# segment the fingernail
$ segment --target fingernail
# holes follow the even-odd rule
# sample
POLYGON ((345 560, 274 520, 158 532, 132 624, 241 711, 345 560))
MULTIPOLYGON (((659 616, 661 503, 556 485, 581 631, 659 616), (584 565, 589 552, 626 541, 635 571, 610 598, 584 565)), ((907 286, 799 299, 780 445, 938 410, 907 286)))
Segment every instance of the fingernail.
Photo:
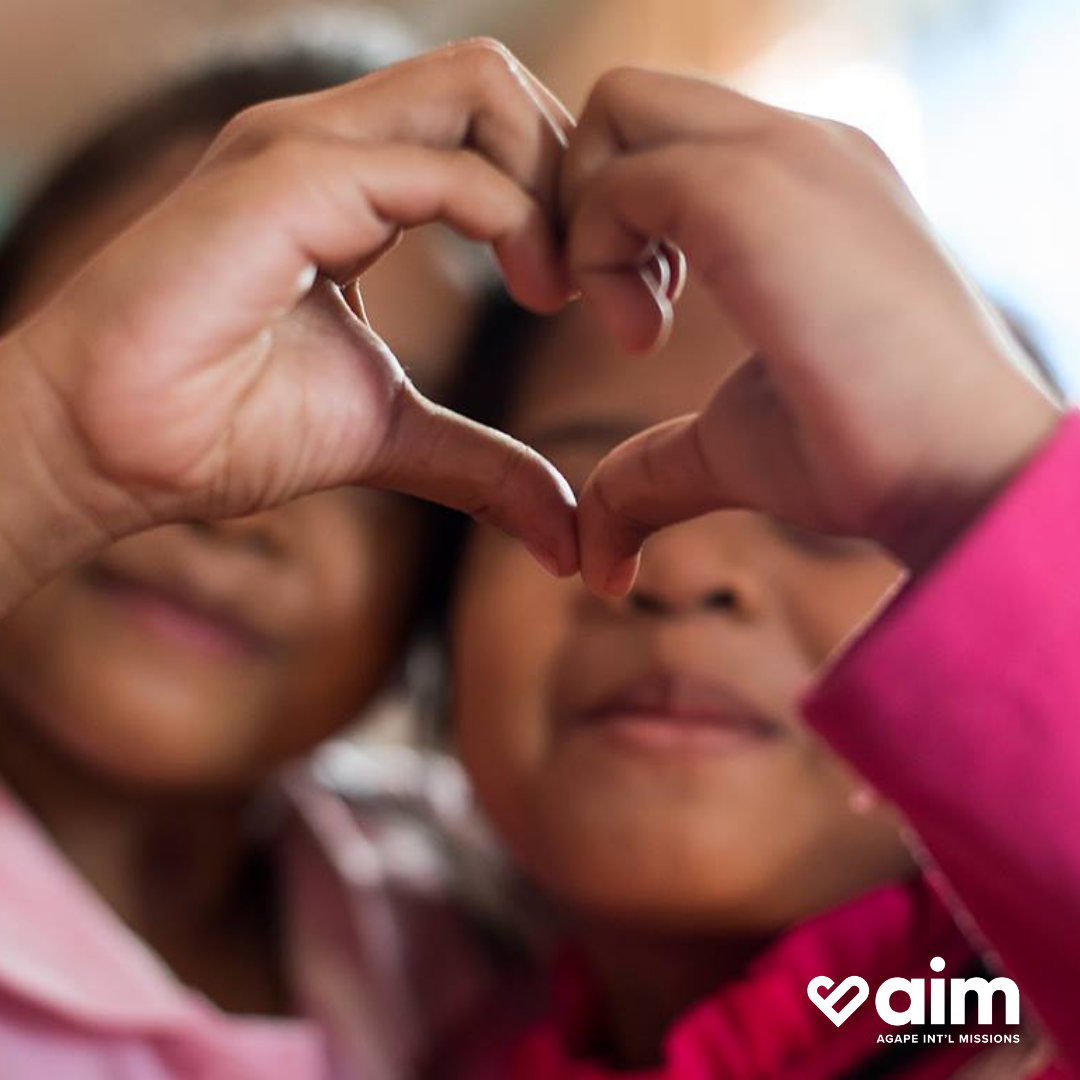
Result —
POLYGON ((558 579, 562 577, 559 563, 554 554, 526 543, 526 548, 539 565, 549 574, 553 577, 558 579))
POLYGON ((622 597, 629 593, 634 583, 638 572, 639 556, 635 555, 618 563, 608 576, 605 582, 605 592, 614 597, 622 597))

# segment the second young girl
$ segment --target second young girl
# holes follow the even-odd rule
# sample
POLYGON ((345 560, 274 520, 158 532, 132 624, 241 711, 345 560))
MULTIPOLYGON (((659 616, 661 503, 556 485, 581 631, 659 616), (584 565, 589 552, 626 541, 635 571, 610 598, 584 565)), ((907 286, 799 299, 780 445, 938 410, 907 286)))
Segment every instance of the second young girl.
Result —
MULTIPOLYGON (((901 566, 869 542, 821 536, 751 512, 727 510, 676 526, 649 541, 634 589, 624 599, 598 598, 577 581, 553 582, 495 530, 474 527, 465 547, 452 608, 453 729, 461 755, 492 821, 521 868, 553 902, 564 937, 547 1001, 531 1024, 488 1032, 486 1052, 470 1059, 462 1075, 544 1080, 759 1078, 930 1077, 1045 1075, 1030 1030, 1008 1022, 1000 993, 989 1024, 972 994, 965 1013, 940 1026, 897 1027, 866 1002, 838 1027, 807 993, 811 979, 860 976, 875 990, 885 979, 990 978, 980 949, 965 935, 906 839, 903 823, 811 729, 800 714, 800 697, 831 654, 899 583, 901 566)), ((681 301, 673 339, 661 356, 631 359, 604 338, 578 306, 548 325, 521 313, 496 314, 484 335, 487 378, 471 409, 542 451, 579 489, 606 451, 640 430, 699 407, 724 369, 744 360, 746 347, 703 290, 692 284, 681 301)), ((891 1002, 899 1014, 909 1006, 901 994, 891 1002)))

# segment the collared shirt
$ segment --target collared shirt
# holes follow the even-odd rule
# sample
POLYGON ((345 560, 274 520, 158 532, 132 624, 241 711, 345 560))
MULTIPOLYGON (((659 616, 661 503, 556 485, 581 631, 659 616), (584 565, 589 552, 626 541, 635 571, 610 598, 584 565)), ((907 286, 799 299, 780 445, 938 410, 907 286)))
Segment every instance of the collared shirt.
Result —
POLYGON ((398 1080, 415 1074, 427 1052, 486 992, 490 972, 461 907, 452 897, 458 846, 471 844, 468 794, 451 763, 406 751, 365 751, 334 745, 284 777, 287 808, 278 838, 289 977, 302 1019, 229 1016, 178 980, 77 874, 40 826, 8 791, 0 790, 0 1077, 10 1080, 238 1080, 279 1076, 295 1080, 398 1080))

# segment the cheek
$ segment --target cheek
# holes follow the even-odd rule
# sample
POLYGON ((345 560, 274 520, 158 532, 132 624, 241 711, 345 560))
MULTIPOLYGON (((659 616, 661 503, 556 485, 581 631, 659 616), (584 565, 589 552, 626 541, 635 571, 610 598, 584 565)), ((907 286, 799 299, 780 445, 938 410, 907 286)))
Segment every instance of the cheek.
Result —
MULTIPOLYGON (((236 769, 244 770, 256 745, 262 717, 273 706, 272 675, 264 666, 206 664, 135 637, 103 613, 99 602, 76 575, 65 575, 38 592, 0 624, 0 694, 6 704, 33 722, 49 744, 105 775, 134 781, 181 784, 228 780, 236 769)), ((0 706, 0 742, 19 737, 19 725, 8 723, 0 706)))
POLYGON ((513 845, 528 844, 527 807, 529 789, 549 753, 547 693, 554 663, 567 628, 567 583, 554 583, 518 545, 485 528, 476 528, 469 546, 455 598, 451 633, 453 698, 452 723, 457 750, 484 806, 494 824, 513 845))
POLYGON ((378 493, 336 492, 317 497, 323 504, 314 506, 306 525, 309 535, 304 549, 311 589, 308 626, 282 673, 279 695, 280 711, 289 721, 278 726, 277 744, 271 755, 278 759, 306 750, 357 717, 397 670, 405 645, 420 572, 421 510, 406 500, 378 493))
POLYGON ((823 562, 795 557, 787 559, 776 571, 781 577, 794 628, 800 637, 809 659, 815 668, 823 664, 830 654, 859 628, 900 582, 903 570, 884 556, 868 555, 857 559, 823 562))
MULTIPOLYGON (((106 775, 180 785, 253 782, 284 760, 305 751, 352 720, 386 680, 399 660, 416 582, 420 528, 415 508, 403 500, 357 498, 354 493, 331 493, 294 510, 290 525, 295 563, 287 572, 303 582, 302 599, 289 623, 290 643, 278 656, 253 662, 208 662, 159 643, 143 641, 115 619, 77 574, 65 575, 38 592, 0 625, 0 694, 36 723, 51 743, 106 775)), ((0 748, 5 738, 0 707, 0 748)))

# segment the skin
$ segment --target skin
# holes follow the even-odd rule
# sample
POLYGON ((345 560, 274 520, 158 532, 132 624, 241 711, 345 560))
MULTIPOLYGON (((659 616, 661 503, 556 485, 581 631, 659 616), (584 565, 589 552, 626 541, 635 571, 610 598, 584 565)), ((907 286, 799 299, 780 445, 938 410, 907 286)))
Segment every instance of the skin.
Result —
POLYGON ((173 193, 99 254, 44 307, 0 343, 0 400, 12 446, 2 465, 5 501, 0 511, 0 601, 6 606, 51 573, 90 555, 110 540, 168 522, 236 517, 281 505, 305 494, 349 484, 422 496, 491 520, 524 540, 553 572, 571 573, 578 567, 573 507, 563 482, 534 451, 437 407, 421 394, 364 316, 355 286, 358 275, 380 260, 409 228, 437 221, 493 248, 514 295, 537 310, 557 310, 570 291, 552 228, 557 172, 571 119, 501 45, 476 40, 448 46, 330 91, 251 108, 228 124, 197 168, 173 193))
MULTIPOLYGON (((665 1023, 786 927, 912 869, 893 814, 879 805, 859 811, 859 782, 798 718, 797 698, 829 655, 898 580, 899 565, 870 543, 813 536, 751 512, 728 510, 661 532, 647 547, 631 597, 601 599, 578 581, 552 582, 495 529, 475 529, 465 557, 453 619, 454 727, 462 757, 491 819, 523 867, 562 907, 592 957, 606 994, 615 1058, 636 1065, 655 1061, 665 1023), (670 713, 646 717, 618 709, 604 722, 590 722, 582 713, 647 672, 704 681, 749 703, 767 721, 767 730, 732 740, 670 713)), ((720 369, 743 360, 747 347, 700 287, 690 285, 670 342, 658 357, 629 360, 576 308, 541 333, 527 356, 508 430, 545 454, 579 488, 609 448, 635 432, 688 411, 710 394, 720 369)))
POLYGON ((620 596, 632 585, 637 550, 651 531, 710 511, 741 506, 827 532, 872 539, 916 572, 930 565, 1052 436, 1060 413, 1011 366, 1015 351, 929 231, 899 179, 867 139, 847 129, 770 108, 704 81, 625 70, 601 79, 578 127, 507 51, 490 41, 448 47, 328 94, 254 111, 234 122, 198 170, 35 317, 0 342, 0 422, 7 443, 0 464, 0 603, 6 608, 36 584, 116 538, 169 522, 236 517, 346 482, 405 491, 464 509, 524 540, 545 566, 568 575, 579 566, 595 591, 620 596), (678 265, 677 247, 753 346, 754 357, 685 419, 637 438, 610 455, 583 489, 578 513, 556 473, 524 445, 465 423, 422 399, 340 289, 381 256, 405 227, 437 219, 493 246, 512 294, 535 311, 556 311, 575 289, 614 338, 632 349, 649 349, 671 325, 671 292, 642 269, 652 261, 678 265))
MULTIPOLYGON (((359 290, 411 227, 437 221, 492 246, 516 295, 537 308, 557 308, 569 292, 550 224, 557 167, 570 120, 556 101, 499 44, 477 41, 455 44, 331 91, 251 108, 229 123, 189 176, 77 270, 78 260, 132 218, 132 207, 113 206, 81 231, 67 221, 74 247, 46 253, 0 345, 0 423, 6 439, 0 478, 0 609, 6 614, 57 575, 97 558, 94 569, 67 578, 14 616, 9 632, 39 669, 33 682, 12 664, 4 710, 5 772, 88 881, 179 976, 229 1009, 247 1013, 287 1009, 270 888, 250 888, 243 829, 252 784, 269 766, 345 721, 366 697, 396 646, 401 583, 416 534, 383 495, 318 495, 345 485, 424 496, 498 523, 525 539, 553 571, 577 568, 573 508, 565 483, 535 452, 433 405, 407 377, 453 345, 448 327, 420 336, 419 275, 388 276, 384 303, 368 291, 373 315, 384 320, 406 295, 399 348, 416 348, 403 365, 371 326, 359 290), (86 639, 52 642, 57 617, 78 622, 125 662, 90 661, 86 639), (157 672, 152 683, 127 661, 129 647, 157 672), (152 543, 124 539, 165 525, 152 543), (102 719, 105 690, 119 706, 102 719), (263 514, 307 496, 312 498, 270 517, 263 514)), ((185 171, 178 161, 155 163, 161 187, 131 197, 143 209, 185 171)))
MULTIPOLYGON (((418 509, 406 499, 370 490, 344 489, 319 493, 273 511, 213 524, 175 524, 123 539, 80 569, 61 574, 18 607, 0 625, 0 685, 8 698, 46 723, 58 743, 96 767, 137 784, 229 786, 259 778, 277 763, 308 748, 339 727, 382 684, 400 649, 418 567, 418 509)), ((430 240, 417 234, 364 279, 368 311, 423 385, 438 389, 447 374, 448 358, 468 316, 464 299, 435 259, 430 240), (418 321, 398 299, 407 280, 425 289, 432 318, 418 321)), ((207 140, 170 147, 104 200, 45 236, 25 272, 12 320, 37 308, 69 273, 177 184, 205 151, 207 140)))
POLYGON ((571 276, 600 325, 623 347, 641 353, 664 339, 678 313, 672 307, 687 266, 739 328, 751 348, 744 364, 680 416, 623 444, 598 467, 580 496, 579 531, 582 574, 593 589, 617 595, 630 588, 641 543, 655 530, 718 508, 745 507, 824 533, 872 539, 917 575, 932 565, 1054 435, 1062 410, 1037 383, 1020 346, 942 248, 893 165, 867 135, 851 127, 770 107, 707 80, 622 68, 599 79, 569 145, 559 182, 571 276), (659 244, 663 274, 641 273, 659 244))
MULTIPOLYGON (((167 525, 120 540, 84 566, 58 574, 0 621, 0 750, 5 776, 94 888, 187 981, 238 1012, 274 1012, 286 1007, 270 904, 251 890, 245 820, 253 793, 281 762, 303 753, 353 720, 392 673, 400 657, 419 573, 422 520, 418 504, 391 493, 345 488, 307 496, 289 505, 237 520, 167 525)), ((416 233, 364 278, 367 310, 419 384, 436 391, 445 382, 456 341, 466 327, 467 305, 428 237, 416 233), (424 320, 399 300, 407 288, 425 295, 424 320)), ((209 136, 171 144, 96 202, 57 219, 25 268, 9 322, 28 316, 78 267, 177 184, 205 151, 209 136)))

